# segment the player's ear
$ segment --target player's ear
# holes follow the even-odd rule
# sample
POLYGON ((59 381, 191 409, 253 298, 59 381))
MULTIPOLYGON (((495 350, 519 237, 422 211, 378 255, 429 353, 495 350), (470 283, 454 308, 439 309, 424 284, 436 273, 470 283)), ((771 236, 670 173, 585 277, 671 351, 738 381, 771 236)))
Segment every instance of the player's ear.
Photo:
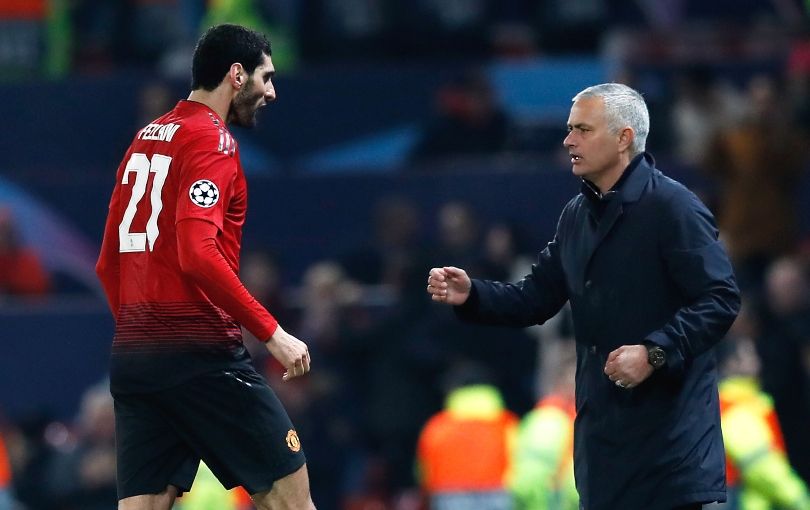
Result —
POLYGON ((235 63, 231 65, 229 70, 228 77, 230 82, 234 88, 240 88, 244 84, 247 79, 246 73, 243 67, 240 63, 235 63))

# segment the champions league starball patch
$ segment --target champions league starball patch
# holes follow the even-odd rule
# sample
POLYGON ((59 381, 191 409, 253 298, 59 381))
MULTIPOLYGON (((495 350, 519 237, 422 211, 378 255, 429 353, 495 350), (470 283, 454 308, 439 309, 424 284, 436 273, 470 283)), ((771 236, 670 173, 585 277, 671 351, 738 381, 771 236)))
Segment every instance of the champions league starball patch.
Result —
POLYGON ((212 182, 208 180, 198 180, 190 186, 189 194, 191 201, 196 205, 205 208, 209 208, 216 204, 219 198, 219 191, 216 185, 212 182))

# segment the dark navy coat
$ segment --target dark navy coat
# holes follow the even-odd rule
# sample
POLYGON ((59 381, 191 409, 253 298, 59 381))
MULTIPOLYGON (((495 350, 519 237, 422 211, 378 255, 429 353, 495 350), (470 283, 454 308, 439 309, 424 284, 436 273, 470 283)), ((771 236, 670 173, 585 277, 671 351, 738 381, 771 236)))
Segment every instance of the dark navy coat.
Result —
POLYGON ((656 169, 652 157, 647 154, 634 158, 616 188, 601 198, 583 182, 583 192, 571 200, 562 211, 555 237, 541 253, 530 274, 516 284, 474 280, 469 300, 455 310, 462 319, 474 322, 522 327, 542 323, 556 314, 567 300, 571 303, 578 355, 576 382, 575 471, 582 510, 668 510, 684 504, 725 500, 725 458, 720 426, 716 363, 713 346, 722 338, 737 315, 741 300, 728 256, 719 241, 714 217, 692 192, 656 169), (620 389, 603 372, 609 353, 622 345, 656 343, 666 351, 668 364, 634 389, 620 389))

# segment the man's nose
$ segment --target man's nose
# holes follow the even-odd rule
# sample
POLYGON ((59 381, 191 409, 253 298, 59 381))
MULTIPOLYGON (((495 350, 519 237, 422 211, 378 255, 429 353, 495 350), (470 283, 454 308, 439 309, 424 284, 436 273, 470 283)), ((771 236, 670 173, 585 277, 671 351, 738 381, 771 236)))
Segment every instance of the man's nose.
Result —
POLYGON ((265 94, 265 98, 266 102, 271 102, 276 100, 276 92, 274 87, 271 86, 266 89, 265 94))
POLYGON ((570 147, 575 145, 572 140, 572 132, 569 132, 565 138, 564 139, 562 143, 565 147, 570 147))

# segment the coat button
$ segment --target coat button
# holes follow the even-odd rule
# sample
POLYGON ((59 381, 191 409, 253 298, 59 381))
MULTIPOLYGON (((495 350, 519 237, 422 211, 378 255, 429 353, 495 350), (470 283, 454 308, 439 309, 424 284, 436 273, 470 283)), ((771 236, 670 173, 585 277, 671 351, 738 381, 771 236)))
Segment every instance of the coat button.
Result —
POLYGON ((591 354, 596 354, 597 348, 595 345, 592 345, 589 350, 590 350, 591 354))
POLYGON ((590 289, 593 285, 593 284, 592 280, 587 280, 585 283, 585 287, 586 289, 590 289))

